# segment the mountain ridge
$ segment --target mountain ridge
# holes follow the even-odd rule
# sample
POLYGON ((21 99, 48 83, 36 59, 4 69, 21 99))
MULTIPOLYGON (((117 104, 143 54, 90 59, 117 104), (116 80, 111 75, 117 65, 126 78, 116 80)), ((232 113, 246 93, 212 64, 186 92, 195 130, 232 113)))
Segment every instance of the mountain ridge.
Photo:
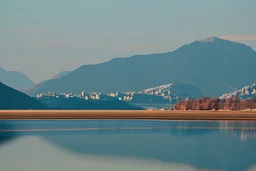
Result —
POLYGON ((38 89, 30 89, 27 93, 31 95, 35 95, 40 92, 57 91, 80 92, 84 89, 91 91, 105 92, 126 91, 137 91, 149 87, 154 87, 158 85, 162 85, 175 80, 179 83, 191 85, 201 90, 203 96, 213 96, 217 97, 230 89, 223 85, 227 84, 236 87, 241 87, 241 83, 249 84, 252 80, 253 74, 256 70, 254 66, 256 62, 256 52, 250 47, 243 44, 217 38, 217 39, 212 42, 206 42, 195 41, 189 44, 184 45, 171 52, 163 53, 158 53, 146 55, 134 55, 130 57, 122 58, 115 58, 103 63, 91 65, 83 65, 67 75, 60 78, 51 80, 45 83, 38 89), (246 72, 250 74, 250 77, 245 77, 246 72), (244 65, 241 65, 241 60, 244 59, 244 65), (233 75, 237 75, 236 79, 231 78, 233 75))
POLYGON ((47 106, 41 103, 37 100, 12 88, 0 82, 0 95, 1 93, 0 99, 1 103, 0 104, 0 109, 8 110, 15 109, 21 110, 30 109, 47 109, 47 106))
POLYGON ((55 79, 66 75, 70 73, 71 72, 73 71, 61 71, 61 72, 51 78, 51 79, 55 79))
POLYGON ((0 81, 9 86, 18 90, 20 90, 32 87, 34 84, 34 83, 31 79, 21 72, 17 71, 7 71, 3 68, 0 67, 0 81))

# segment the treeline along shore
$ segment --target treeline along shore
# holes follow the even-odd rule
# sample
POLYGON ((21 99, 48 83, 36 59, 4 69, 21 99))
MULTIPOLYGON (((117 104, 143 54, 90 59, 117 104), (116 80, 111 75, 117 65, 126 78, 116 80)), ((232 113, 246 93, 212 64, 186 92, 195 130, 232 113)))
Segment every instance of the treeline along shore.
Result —
POLYGON ((201 98, 194 100, 192 100, 178 101, 174 108, 177 110, 251 110, 256 109, 256 99, 250 99, 240 100, 238 96, 236 96, 236 97, 228 99, 211 98, 207 97, 201 98))

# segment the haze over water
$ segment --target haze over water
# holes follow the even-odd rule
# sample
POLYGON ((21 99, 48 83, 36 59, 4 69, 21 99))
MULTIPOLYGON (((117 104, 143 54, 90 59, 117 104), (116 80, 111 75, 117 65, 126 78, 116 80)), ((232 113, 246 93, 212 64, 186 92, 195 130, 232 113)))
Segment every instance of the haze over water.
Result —
POLYGON ((146 170, 148 171, 159 170, 199 171, 207 168, 212 169, 229 171, 256 170, 252 166, 256 164, 256 145, 256 134, 255 130, 256 126, 255 122, 217 122, 159 121, 129 120, 125 121, 111 120, 52 120, 48 121, 44 120, 15 120, 11 121, 3 120, 0 123, 0 135, 2 143, 0 147, 0 166, 1 170, 9 171, 18 170, 20 171, 45 170, 63 171, 68 170, 128 170, 146 170))

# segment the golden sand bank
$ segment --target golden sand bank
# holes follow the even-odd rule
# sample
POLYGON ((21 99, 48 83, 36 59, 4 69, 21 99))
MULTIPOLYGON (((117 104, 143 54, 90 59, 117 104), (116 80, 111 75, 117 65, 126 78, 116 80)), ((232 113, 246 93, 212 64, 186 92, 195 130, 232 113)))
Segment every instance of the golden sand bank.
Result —
POLYGON ((256 120, 256 111, 174 111, 170 111, 152 110, 154 111, 142 110, 131 111, 125 110, 126 111, 118 110, 0 110, 0 119, 146 119, 169 120, 256 120))

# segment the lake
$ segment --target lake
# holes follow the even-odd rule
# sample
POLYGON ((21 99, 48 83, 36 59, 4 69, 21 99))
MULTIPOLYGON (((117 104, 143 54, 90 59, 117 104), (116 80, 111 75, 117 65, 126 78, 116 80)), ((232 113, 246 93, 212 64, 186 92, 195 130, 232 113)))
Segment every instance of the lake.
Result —
POLYGON ((104 170, 118 171, 122 170, 127 171, 133 170, 144 171, 151 171, 155 170, 160 171, 195 171, 212 170, 235 171, 256 171, 256 122, 250 121, 243 121, 239 122, 231 121, 164 121, 142 120, 0 120, 0 169, 6 171, 43 171, 47 170, 54 171, 75 171, 90 170, 97 171, 104 170))

